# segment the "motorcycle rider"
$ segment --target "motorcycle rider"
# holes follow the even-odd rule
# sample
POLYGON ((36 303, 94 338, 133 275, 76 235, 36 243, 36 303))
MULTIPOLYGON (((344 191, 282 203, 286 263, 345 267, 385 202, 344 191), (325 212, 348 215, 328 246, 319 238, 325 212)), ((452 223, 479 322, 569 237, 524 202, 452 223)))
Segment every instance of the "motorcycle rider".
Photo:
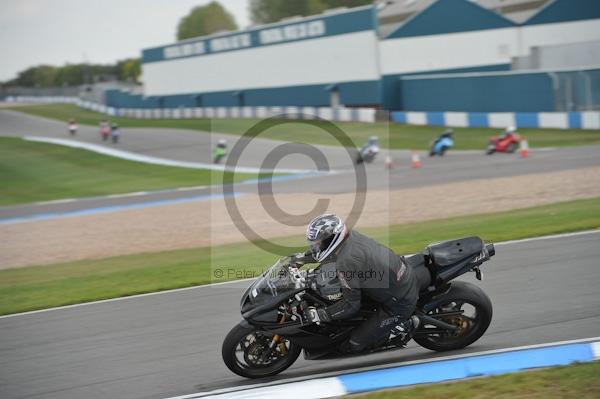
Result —
POLYGON ((510 136, 510 135, 514 135, 517 134, 516 128, 513 126, 508 126, 505 130, 503 134, 500 138, 502 140, 510 136))
POLYGON ((454 142, 453 141, 453 136, 454 132, 452 128, 448 128, 437 138, 433 142, 431 145, 429 154, 431 157, 437 155, 443 156, 445 151, 453 146, 454 142), (438 148, 438 145, 441 145, 441 148, 438 148))
POLYGON ((68 123, 68 130, 71 136, 75 136, 78 128, 75 119, 70 119, 68 123))
POLYGON ((452 128, 448 128, 437 138, 435 142, 437 142, 441 140, 441 139, 448 138, 452 139, 453 137, 454 132, 452 128))
POLYGON ((227 141, 224 139, 219 139, 213 151, 214 163, 218 163, 222 157, 226 156, 227 146, 227 141))
POLYGON ((370 136, 366 144, 362 147, 361 152, 362 152, 370 147, 377 146, 378 146, 379 138, 378 136, 370 136))
POLYGON ((363 145, 359 151, 356 161, 358 163, 367 162, 371 162, 378 153, 379 151, 379 136, 370 136, 366 144, 363 145))
POLYGON ((312 219, 307 228, 307 238, 311 251, 296 257, 299 264, 319 262, 335 262, 337 275, 342 287, 342 299, 326 307, 308 309, 308 319, 312 322, 325 322, 348 318, 356 314, 361 309, 361 298, 363 294, 378 305, 377 311, 352 332, 350 338, 339 347, 342 352, 356 353, 385 342, 393 329, 410 334, 419 326, 419 318, 412 315, 415 309, 418 297, 418 282, 411 268, 406 265, 400 256, 376 241, 353 230, 349 230, 341 218, 333 214, 325 214, 312 219))

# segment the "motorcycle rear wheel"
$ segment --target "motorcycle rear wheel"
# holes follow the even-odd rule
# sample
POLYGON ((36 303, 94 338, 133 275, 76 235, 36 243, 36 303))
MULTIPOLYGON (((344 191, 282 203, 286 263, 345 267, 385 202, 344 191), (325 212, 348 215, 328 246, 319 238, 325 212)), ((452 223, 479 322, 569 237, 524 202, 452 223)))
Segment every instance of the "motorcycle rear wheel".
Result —
POLYGON ((234 373, 247 378, 261 378, 275 375, 282 372, 292 365, 301 353, 302 348, 283 337, 280 338, 280 343, 271 351, 272 353, 265 362, 261 362, 261 357, 268 348, 268 344, 271 340, 271 337, 266 336, 251 326, 245 326, 238 324, 229 332, 224 341, 222 347, 222 358, 227 367, 234 373))
POLYGON ((435 299, 433 308, 426 313, 430 316, 447 311, 464 311, 461 315, 438 319, 442 321, 458 326, 460 330, 455 333, 447 332, 426 334, 427 326, 423 326, 413 338, 422 347, 435 351, 446 351, 460 349, 468 346, 478 340, 486 331, 492 321, 492 304, 489 298, 482 289, 475 285, 465 282, 458 281, 453 283, 449 291, 435 299))

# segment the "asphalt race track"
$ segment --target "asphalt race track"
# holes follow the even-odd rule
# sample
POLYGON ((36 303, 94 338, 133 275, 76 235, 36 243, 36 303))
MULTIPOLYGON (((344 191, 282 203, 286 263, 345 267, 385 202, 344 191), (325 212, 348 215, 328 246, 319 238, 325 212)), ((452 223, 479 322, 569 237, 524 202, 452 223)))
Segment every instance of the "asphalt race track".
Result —
MULTIPOLYGON (((0 398, 162 398, 252 383, 231 373, 221 361, 220 353, 222 338, 239 319, 239 298, 248 281, 208 287, 203 287, 0 318, 0 398)), ((497 256, 483 266, 484 282, 479 282, 490 296, 495 307, 494 321, 485 336, 470 348, 452 354, 600 336, 600 299, 596 286, 600 278, 598 265, 600 233, 506 244, 498 247, 497 256)), ((452 151, 443 159, 424 158, 424 168, 416 170, 409 169, 409 152, 400 150, 390 151, 397 166, 390 171, 384 170, 383 155, 373 164, 366 166, 368 189, 399 189, 486 178, 513 176, 600 166, 598 147, 533 150, 530 159, 521 159, 514 155, 499 154, 489 157, 478 151, 452 151)), ((169 159, 208 163, 215 140, 224 136, 232 146, 238 138, 234 136, 173 129, 140 129, 126 128, 118 149, 169 159)), ((78 199, 71 202, 21 205, 0 208, 0 219, 196 197, 222 193, 222 187, 216 185, 186 190, 169 190, 131 196, 78 199)), ((286 177, 273 183, 274 192, 298 192, 339 193, 355 191, 355 177, 351 159, 346 149, 317 145, 336 174, 286 177)), ((301 359, 277 379, 290 378, 434 357, 439 355, 411 344, 408 349, 337 361, 306 361, 301 359)), ((0 136, 34 136, 67 138, 65 123, 0 109, 0 136)), ((267 154, 284 142, 257 139, 250 144, 240 159, 240 166, 259 167, 267 154)), ((284 158, 279 166, 287 168, 315 169, 314 161, 298 154, 284 158)), ((76 140, 100 144, 97 127, 80 126, 76 140)), ((257 192, 256 182, 235 185, 235 192, 257 192)))
MULTIPOLYGON (((383 156, 378 157, 375 163, 366 166, 368 190, 408 188, 468 180, 523 175, 591 167, 600 165, 600 152, 598 146, 533 150, 530 158, 520 159, 517 155, 498 154, 486 157, 482 151, 452 151, 443 159, 423 158, 424 168, 415 170, 409 168, 409 152, 401 150, 390 151, 397 166, 389 172, 384 169, 383 156)), ((238 138, 234 136, 173 129, 141 129, 127 128, 118 149, 176 160, 196 162, 210 162, 211 149, 215 139, 226 137, 232 146, 238 138)), ((66 203, 30 204, 0 208, 0 219, 80 210, 202 196, 221 192, 222 188, 218 185, 184 191, 170 190, 130 197, 110 198, 80 199, 66 203)), ((316 146, 325 156, 331 169, 340 172, 333 175, 294 176, 273 183, 274 192, 293 192, 340 193, 356 191, 355 175, 351 159, 345 149, 327 146, 316 146)), ((12 111, 0 110, 0 136, 34 136, 67 138, 65 123, 27 115, 12 111)), ((239 165, 259 167, 267 154, 284 142, 256 138, 246 149, 239 161, 239 165)), ((306 156, 297 154, 284 158, 278 166, 290 168, 315 169, 315 163, 306 156)), ((80 126, 76 140, 101 144, 96 127, 80 126)), ((257 192, 257 184, 248 183, 235 185, 235 192, 257 192)))
MULTIPOLYGON (((221 361, 220 350, 223 337, 239 319, 239 298, 248 281, 236 283, 192 289, 0 318, 0 398, 161 398, 252 383, 229 372, 221 361)), ((510 243, 498 246, 496 256, 482 267, 484 279, 480 284, 491 298, 494 305, 494 318, 490 328, 480 341, 463 351, 447 352, 443 355, 600 336, 600 296, 598 292, 600 248, 598 244, 600 232, 565 237, 510 243)), ((301 359, 278 378, 289 378, 433 357, 437 354, 411 344, 407 349, 338 361, 306 361, 301 359)))

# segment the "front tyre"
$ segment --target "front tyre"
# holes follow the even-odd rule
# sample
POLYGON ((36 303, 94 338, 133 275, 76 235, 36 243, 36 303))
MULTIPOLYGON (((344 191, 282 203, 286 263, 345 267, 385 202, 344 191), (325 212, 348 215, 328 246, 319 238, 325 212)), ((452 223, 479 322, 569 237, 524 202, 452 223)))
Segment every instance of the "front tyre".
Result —
POLYGON ((475 285, 465 282, 458 281, 451 284, 451 288, 448 292, 435 298, 427 307, 427 315, 459 327, 457 332, 442 331, 438 328, 425 325, 417 331, 413 339, 421 346, 434 351, 446 351, 464 348, 476 341, 485 333, 492 320, 492 304, 489 298, 482 289, 475 285), (443 313, 454 313, 445 317, 443 313))
POLYGON ((276 375, 291 366, 301 353, 301 347, 280 336, 279 342, 272 348, 268 348, 271 343, 272 337, 266 335, 251 326, 245 326, 238 323, 229 333, 225 338, 222 347, 222 358, 227 367, 233 372, 243 377, 250 378, 261 378, 276 375))

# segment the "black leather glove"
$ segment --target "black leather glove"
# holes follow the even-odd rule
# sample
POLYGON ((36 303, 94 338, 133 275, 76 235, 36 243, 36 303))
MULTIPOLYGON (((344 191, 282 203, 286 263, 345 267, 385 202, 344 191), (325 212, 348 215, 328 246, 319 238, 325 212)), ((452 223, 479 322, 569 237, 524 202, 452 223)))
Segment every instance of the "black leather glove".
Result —
POLYGON ((331 321, 331 318, 324 308, 316 308, 311 306, 306 309, 306 316, 309 322, 319 324, 322 322, 327 322, 331 321))
POLYGON ((310 251, 308 251, 304 253, 297 253, 291 256, 291 264, 298 266, 296 267, 300 267, 303 265, 307 263, 314 263, 315 261, 310 251))

